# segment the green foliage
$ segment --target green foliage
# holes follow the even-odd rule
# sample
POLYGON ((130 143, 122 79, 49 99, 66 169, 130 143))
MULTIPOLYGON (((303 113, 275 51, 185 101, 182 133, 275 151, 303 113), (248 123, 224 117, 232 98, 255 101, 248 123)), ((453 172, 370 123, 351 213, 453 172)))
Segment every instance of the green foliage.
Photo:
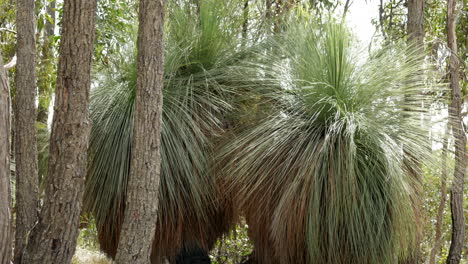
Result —
POLYGON ((134 30, 133 25, 136 20, 137 14, 137 1, 131 0, 100 0, 97 5, 96 28, 95 61, 105 66, 109 66, 109 61, 116 57, 125 50, 125 45, 129 40, 129 36, 134 35, 134 30))
POLYGON ((422 59, 410 49, 401 49, 395 46, 383 49, 363 63, 359 63, 359 51, 354 49, 352 40, 347 30, 342 25, 328 24, 323 30, 307 23, 299 23, 290 28, 278 44, 279 52, 273 55, 286 57, 282 60, 274 58, 271 71, 276 72, 278 81, 283 85, 284 92, 277 95, 276 112, 226 146, 222 158, 230 160, 224 170, 232 183, 231 189, 247 217, 261 224, 254 226, 249 223, 249 227, 268 232, 275 255, 281 263, 395 263, 399 257, 405 256, 414 236, 414 213, 411 208, 415 184, 409 176, 409 168, 417 167, 417 163, 404 164, 403 148, 424 163, 430 154, 424 128, 421 124, 419 102, 424 99, 420 94, 425 85, 414 77, 421 72, 422 59))
MULTIPOLYGON (((441 0, 425 0, 424 18, 425 26, 424 28, 426 49, 433 59, 438 61, 440 68, 445 71, 447 56, 450 54, 446 44, 447 40, 446 24, 447 16, 447 1, 441 0)), ((384 37, 387 42, 394 42, 407 37, 406 27, 407 19, 407 7, 405 1, 397 0, 385 0, 381 12, 381 19, 373 21, 373 24, 379 27, 384 37)), ((468 65, 468 6, 461 1, 457 1, 458 17, 456 31, 459 58, 461 59, 461 72, 466 72, 466 65, 468 65)), ((461 79, 462 93, 466 96, 468 93, 468 82, 465 74, 461 79)))
MULTIPOLYGON (((222 130, 222 121, 218 118, 231 107, 225 99, 236 93, 236 89, 240 85, 246 90, 252 69, 239 62, 246 53, 240 51, 238 19, 233 12, 236 2, 227 1, 222 4, 215 4, 216 0, 203 0, 197 8, 184 1, 171 2, 168 11, 166 28, 164 96, 162 130, 160 203, 159 204, 161 218, 175 222, 180 215, 190 216, 190 219, 185 219, 186 225, 207 217, 214 209, 214 177, 208 173, 212 155, 212 139, 216 138, 222 130), (196 16, 187 15, 196 11, 196 16)), ((101 68, 96 74, 96 88, 92 90, 90 106, 92 125, 89 152, 89 165, 84 206, 95 215, 97 227, 105 229, 111 234, 116 233, 116 219, 124 204, 125 195, 130 163, 133 112, 136 81, 136 54, 133 42, 135 33, 133 32, 118 54, 114 54, 108 62, 109 67, 101 68)), ((160 232, 177 232, 173 230, 164 230, 160 232)))
POLYGON ((99 248, 96 229, 96 224, 92 216, 88 214, 85 214, 81 216, 80 223, 80 230, 77 242, 78 246, 85 248, 90 250, 97 251, 99 248))
MULTIPOLYGON (((439 253, 437 251, 436 263, 445 263, 450 246, 451 238, 451 223, 450 200, 449 194, 450 190, 451 182, 453 176, 454 162, 453 152, 449 151, 447 162, 447 164, 442 164, 441 151, 439 150, 432 154, 438 159, 434 159, 435 163, 429 165, 424 168, 423 187, 423 191, 424 223, 424 238, 421 245, 421 250, 422 258, 427 260, 434 243, 435 234, 438 209, 441 198, 441 175, 443 166, 445 166, 447 170, 447 194, 442 221, 442 247, 439 253)), ((464 196, 465 218, 468 219, 468 193, 464 192, 464 196)), ((468 252, 468 243, 465 243, 464 253, 468 252)), ((464 240, 468 242, 468 236, 464 240)), ((468 228, 468 221, 465 226, 468 228)))
POLYGON ((213 264, 235 264, 239 263, 244 260, 252 253, 253 247, 249 239, 247 231, 248 231, 248 227, 245 223, 245 220, 236 225, 230 233, 224 236, 219 240, 217 241, 215 246, 210 253, 210 257, 213 264))
MULTIPOLYGON (((15 31, 16 7, 16 1, 8 1, 2 0, 0 3, 0 28, 8 29, 15 31)), ((0 46, 2 55, 5 61, 9 61, 15 53, 16 45, 16 34, 10 31, 0 30, 0 46)))
POLYGON ((38 171, 39 181, 41 189, 45 186, 41 186, 45 183, 45 179, 47 176, 48 163, 49 153, 49 145, 50 133, 47 127, 47 124, 36 122, 37 143, 38 163, 38 171))

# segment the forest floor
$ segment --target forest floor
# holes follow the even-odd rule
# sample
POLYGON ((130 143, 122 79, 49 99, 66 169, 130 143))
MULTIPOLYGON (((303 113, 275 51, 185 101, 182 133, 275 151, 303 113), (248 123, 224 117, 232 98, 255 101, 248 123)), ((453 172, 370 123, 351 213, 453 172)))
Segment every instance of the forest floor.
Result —
POLYGON ((72 261, 73 264, 111 264, 114 262, 108 258, 102 253, 98 251, 91 250, 78 246, 76 249, 75 254, 72 261))

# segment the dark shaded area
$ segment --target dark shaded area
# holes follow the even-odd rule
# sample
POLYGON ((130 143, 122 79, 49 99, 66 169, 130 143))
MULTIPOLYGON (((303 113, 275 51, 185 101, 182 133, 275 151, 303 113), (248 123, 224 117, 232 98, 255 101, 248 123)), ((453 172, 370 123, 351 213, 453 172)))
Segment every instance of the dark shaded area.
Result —
POLYGON ((189 249, 185 248, 176 256, 176 260, 175 263, 178 264, 211 264, 211 261, 208 255, 208 252, 202 249, 201 247, 194 245, 189 248, 189 249))

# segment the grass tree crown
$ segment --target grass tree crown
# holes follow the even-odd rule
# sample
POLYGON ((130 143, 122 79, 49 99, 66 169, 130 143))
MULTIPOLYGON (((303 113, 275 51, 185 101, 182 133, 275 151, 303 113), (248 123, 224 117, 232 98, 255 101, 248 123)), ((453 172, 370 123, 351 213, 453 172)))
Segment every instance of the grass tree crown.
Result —
POLYGON ((405 256, 414 238, 415 213, 411 205, 416 198, 414 191, 416 182, 409 176, 411 168, 416 168, 429 157, 430 149, 426 134, 426 126, 421 121, 424 84, 420 75, 424 72, 422 57, 410 47, 387 47, 363 60, 349 31, 342 24, 328 23, 320 26, 302 21, 290 25, 274 44, 269 70, 283 89, 271 96, 274 110, 271 115, 227 144, 220 156, 225 166, 225 176, 230 180, 229 189, 246 215, 252 237, 254 241, 257 260, 261 263, 394 263, 405 256), (405 162, 405 152, 417 158, 405 162))

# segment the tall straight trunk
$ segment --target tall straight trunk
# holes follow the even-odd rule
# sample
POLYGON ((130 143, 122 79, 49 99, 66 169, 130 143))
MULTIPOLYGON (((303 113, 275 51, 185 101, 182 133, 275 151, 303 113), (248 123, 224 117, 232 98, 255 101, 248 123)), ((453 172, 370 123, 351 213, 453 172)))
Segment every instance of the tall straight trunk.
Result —
POLYGON ((442 152, 442 162, 441 167, 442 165, 441 178, 441 195, 440 202, 438 207, 436 223, 436 230, 433 248, 431 250, 430 255, 429 264, 436 264, 436 255, 440 250, 442 242, 442 237, 443 215, 447 198, 447 160, 448 142, 449 128, 449 124, 447 124, 447 128, 444 137, 442 152))
POLYGON ((11 248, 12 244, 11 235, 11 201, 10 178, 10 99, 10 92, 7 77, 3 65, 3 59, 0 52, 0 264, 9 264, 11 259, 11 248))
POLYGON ((65 0, 63 8, 62 33, 60 51, 55 106, 50 143, 50 153, 44 203, 39 217, 39 221, 32 230, 22 263, 58 263, 70 263, 75 250, 84 188, 84 183, 86 172, 88 139, 90 131, 90 123, 88 115, 89 94, 91 81, 91 67, 95 34, 96 0, 65 0))
POLYGON ((423 44, 425 32, 424 27, 424 0, 408 0, 407 30, 408 36, 409 41, 413 43, 422 49, 423 48, 423 44))
MULTIPOLYGON (((408 0, 407 30, 408 38, 408 44, 412 45, 419 50, 422 58, 424 55, 424 36, 425 32, 424 25, 424 0, 408 0)), ((423 218, 422 201, 418 199, 413 200, 413 208, 417 222, 415 228, 416 232, 415 241, 411 249, 411 253, 408 258, 403 261, 403 263, 416 264, 421 262, 421 257, 420 246, 423 236, 423 231, 420 224, 423 218)), ((415 180, 415 185, 414 190, 416 194, 416 197, 421 197, 422 193, 422 175, 421 165, 418 160, 418 157, 415 157, 413 153, 405 153, 405 158, 409 160, 411 164, 419 164, 409 169, 410 174, 415 180)), ((414 81, 418 82, 422 81, 419 76, 415 76, 414 81)), ((427 135, 429 139, 429 134, 427 134, 427 135)))
POLYGON ((137 81, 131 163, 125 213, 116 259, 116 263, 150 263, 150 257, 152 245, 155 234, 158 205, 158 196, 160 180, 160 137, 162 110, 163 62, 164 0, 140 0, 139 13, 139 27, 137 44, 138 54, 137 68, 138 72, 137 81))
POLYGON ((51 39, 54 35, 55 21, 55 1, 51 1, 47 3, 46 11, 51 20, 50 22, 47 18, 45 25, 43 36, 43 41, 38 82, 38 95, 39 101, 38 108, 37 121, 44 124, 47 124, 49 109, 50 102, 52 94, 53 86, 53 76, 54 66, 53 48, 52 44, 51 39))
POLYGON ((467 163, 466 142, 466 133, 463 126, 463 120, 461 115, 462 107, 462 96, 460 86, 460 78, 459 74, 460 68, 460 63, 458 57, 456 31, 456 0, 448 0, 447 11, 447 36, 448 46, 451 52, 449 68, 451 95, 451 102, 449 110, 451 125, 454 137, 455 147, 455 164, 454 175, 450 192, 450 201, 452 217, 452 239, 447 262, 449 264, 460 264, 462 251, 464 246, 465 222, 463 204, 463 194, 467 163))
POLYGON ((37 156, 36 145, 36 108, 35 104, 36 94, 36 74, 35 69, 36 65, 35 22, 35 0, 17 0, 17 54, 16 77, 16 91, 14 108, 15 110, 15 151, 16 173, 16 227, 14 263, 21 263, 21 257, 26 243, 27 235, 37 220, 38 192, 37 156))

